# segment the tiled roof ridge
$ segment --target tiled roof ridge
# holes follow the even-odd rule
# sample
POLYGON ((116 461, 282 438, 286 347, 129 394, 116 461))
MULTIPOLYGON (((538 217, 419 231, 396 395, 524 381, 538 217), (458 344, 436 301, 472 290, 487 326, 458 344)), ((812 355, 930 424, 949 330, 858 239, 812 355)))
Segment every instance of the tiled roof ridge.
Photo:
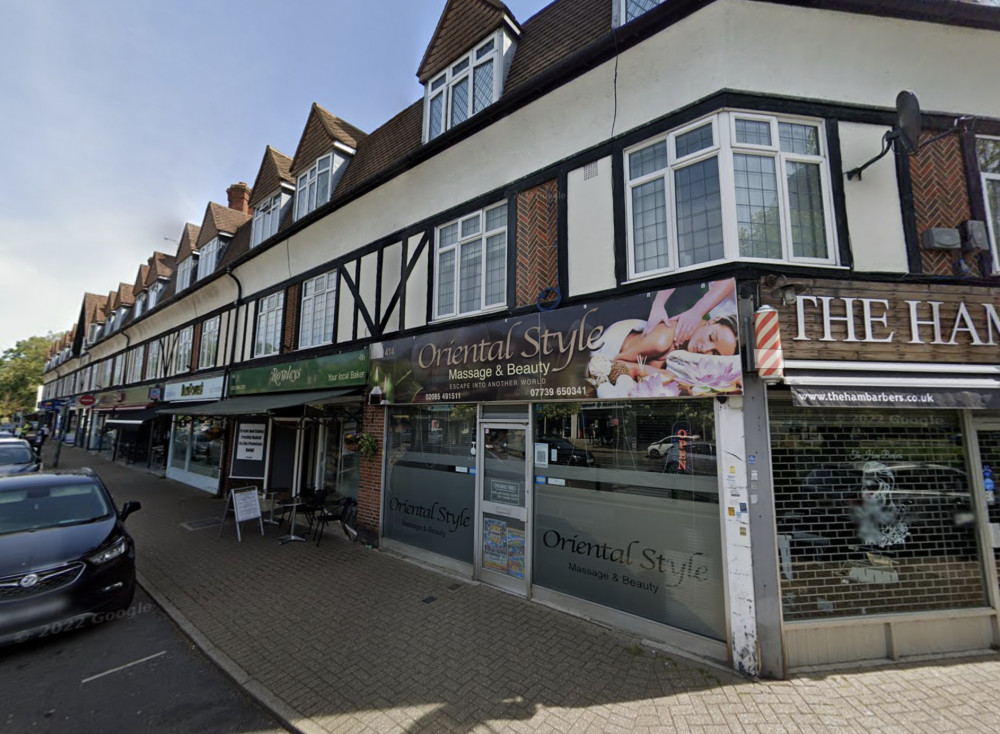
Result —
POLYGON ((294 183, 294 179, 290 173, 293 159, 267 144, 253 185, 249 206, 254 209, 271 197, 281 188, 281 182, 294 183))
POLYGON ((420 82, 424 84, 433 76, 445 68, 463 52, 502 24, 506 15, 513 19, 513 14, 501 0, 448 0, 444 8, 422 58, 416 74, 420 82), (470 32, 475 32, 476 38, 470 38, 470 32))
POLYGON ((319 113, 319 118, 330 137, 344 144, 356 149, 359 143, 367 137, 368 133, 326 110, 319 103, 313 102, 313 109, 319 113))

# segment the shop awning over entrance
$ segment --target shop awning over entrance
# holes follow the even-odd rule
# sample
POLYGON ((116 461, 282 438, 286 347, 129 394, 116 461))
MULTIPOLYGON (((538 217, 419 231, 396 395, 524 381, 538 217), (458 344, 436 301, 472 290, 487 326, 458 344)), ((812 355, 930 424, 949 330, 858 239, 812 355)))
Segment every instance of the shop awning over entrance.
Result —
POLYGON ((105 424, 139 425, 156 417, 161 412, 154 408, 132 410, 120 409, 113 411, 105 421, 105 424))
POLYGON ((163 414, 178 415, 217 416, 234 415, 260 415, 284 408, 302 405, 334 403, 343 398, 359 398, 360 394, 358 389, 345 389, 279 394, 267 394, 232 397, 207 405, 172 408, 158 411, 163 414))

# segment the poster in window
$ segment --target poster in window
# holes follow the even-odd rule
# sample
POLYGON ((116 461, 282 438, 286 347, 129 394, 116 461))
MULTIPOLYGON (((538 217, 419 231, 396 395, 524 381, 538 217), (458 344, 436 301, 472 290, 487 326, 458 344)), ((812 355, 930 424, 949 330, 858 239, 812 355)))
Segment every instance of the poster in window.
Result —
POLYGON ((483 539, 483 551, 482 564, 485 569, 506 573, 508 569, 507 528, 507 523, 503 520, 488 518, 484 518, 483 539))

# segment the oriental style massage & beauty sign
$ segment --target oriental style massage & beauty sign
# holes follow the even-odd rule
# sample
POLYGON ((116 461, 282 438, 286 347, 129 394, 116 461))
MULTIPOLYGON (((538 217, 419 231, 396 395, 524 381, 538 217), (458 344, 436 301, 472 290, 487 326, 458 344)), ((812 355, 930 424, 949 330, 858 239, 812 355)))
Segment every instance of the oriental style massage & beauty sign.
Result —
POLYGON ((371 345, 372 391, 390 403, 469 402, 500 400, 599 400, 713 396, 717 394, 738 394, 743 390, 735 297, 735 282, 731 279, 685 286, 545 312, 533 313, 371 345))

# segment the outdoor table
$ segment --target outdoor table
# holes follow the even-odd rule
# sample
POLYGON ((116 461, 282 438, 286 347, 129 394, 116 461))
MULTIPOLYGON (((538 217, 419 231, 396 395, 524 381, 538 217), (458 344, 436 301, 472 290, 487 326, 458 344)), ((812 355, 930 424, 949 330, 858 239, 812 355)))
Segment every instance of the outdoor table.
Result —
POLYGON ((276 503, 280 496, 286 499, 292 499, 289 490, 270 488, 261 491, 262 499, 269 504, 269 517, 264 522, 270 525, 280 525, 279 521, 274 519, 274 514, 276 503))
POLYGON ((298 507, 306 503, 306 500, 297 495, 282 503, 283 507, 291 508, 291 521, 289 534, 279 537, 279 544, 297 541, 304 542, 306 539, 295 534, 295 530, 297 511, 298 507))

